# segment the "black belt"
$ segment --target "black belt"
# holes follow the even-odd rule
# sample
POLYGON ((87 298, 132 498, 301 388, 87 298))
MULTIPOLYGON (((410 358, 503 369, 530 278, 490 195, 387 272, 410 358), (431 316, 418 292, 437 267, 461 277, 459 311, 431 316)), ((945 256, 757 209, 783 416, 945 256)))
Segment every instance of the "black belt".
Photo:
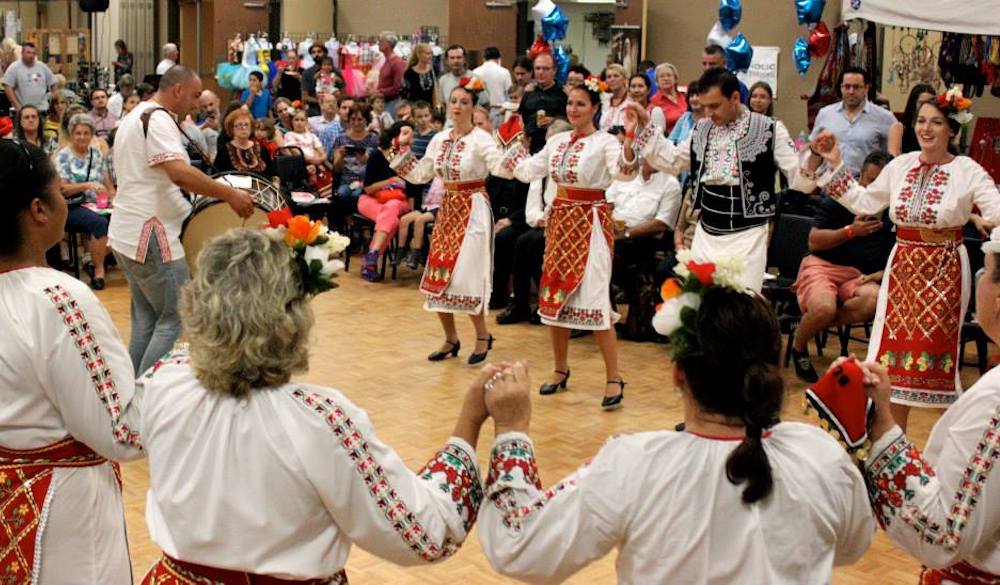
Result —
POLYGON ((700 221, 704 230, 708 233, 714 235, 722 235, 734 233, 765 225, 770 221, 771 217, 757 217, 747 218, 744 213, 744 206, 742 188, 738 186, 712 185, 700 184, 696 207, 701 209, 700 221))

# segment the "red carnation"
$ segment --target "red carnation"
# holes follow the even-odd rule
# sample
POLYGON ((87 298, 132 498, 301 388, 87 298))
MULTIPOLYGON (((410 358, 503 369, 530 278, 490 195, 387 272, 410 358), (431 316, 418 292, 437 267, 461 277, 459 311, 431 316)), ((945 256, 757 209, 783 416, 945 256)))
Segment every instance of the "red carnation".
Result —
POLYGON ((715 263, 697 263, 693 261, 689 261, 686 266, 695 276, 703 287, 707 287, 713 284, 713 276, 716 269, 715 263))

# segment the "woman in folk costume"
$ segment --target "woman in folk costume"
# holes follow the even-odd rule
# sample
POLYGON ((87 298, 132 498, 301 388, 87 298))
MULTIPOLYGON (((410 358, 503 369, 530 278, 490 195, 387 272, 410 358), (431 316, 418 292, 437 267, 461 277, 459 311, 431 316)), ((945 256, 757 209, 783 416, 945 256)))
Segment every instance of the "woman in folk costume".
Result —
POLYGON ((484 361, 495 340, 486 327, 485 318, 492 289, 492 263, 493 219, 485 183, 486 177, 501 163, 503 155, 490 133, 473 126, 473 113, 477 98, 484 86, 478 78, 464 76, 450 94, 448 106, 453 124, 452 129, 437 133, 429 143, 424 158, 417 158, 411 150, 412 128, 403 127, 398 142, 400 152, 390 160, 390 165, 402 179, 414 184, 425 184, 440 176, 446 188, 431 237, 430 249, 420 288, 426 294, 425 309, 437 313, 445 334, 445 341, 441 348, 427 356, 433 362, 458 355, 461 346, 454 318, 455 314, 468 314, 475 328, 477 340, 475 351, 467 360, 470 365, 484 361))
POLYGON ((618 371, 616 331, 612 328, 618 317, 611 306, 609 294, 612 264, 613 234, 610 209, 605 202, 604 191, 616 179, 630 179, 634 170, 626 165, 619 165, 621 146, 616 137, 595 128, 594 117, 601 107, 600 96, 607 86, 596 78, 588 78, 583 85, 573 88, 568 97, 567 116, 574 130, 548 138, 543 149, 533 156, 519 143, 509 148, 505 171, 526 183, 547 176, 559 186, 546 223, 546 242, 539 296, 539 315, 550 329, 554 355, 554 372, 540 388, 540 394, 547 395, 566 388, 570 373, 568 362, 568 341, 572 329, 593 330, 605 363, 606 383, 602 408, 613 409, 621 406, 625 384, 618 371))
POLYGON ((36 146, 0 140, 0 183, 6 187, 0 202, 0 319, 4 331, 0 346, 0 472, 0 581, 21 584, 54 583, 72 585, 132 582, 121 490, 111 459, 128 460, 144 456, 137 431, 139 419, 132 363, 108 314, 87 286, 71 277, 47 267, 45 252, 63 239, 67 207, 60 190, 60 180, 50 160, 36 146))
POLYGON ((684 406, 685 430, 648 432, 612 437, 589 464, 547 489, 541 486, 532 440, 525 434, 530 419, 529 387, 522 370, 488 384, 486 403, 497 427, 478 530, 484 552, 496 571, 533 583, 558 583, 617 547, 617 583, 624 584, 720 585, 733 583, 787 585, 830 583, 833 565, 854 563, 869 546, 874 527, 861 474, 835 440, 813 425, 779 421, 784 385, 777 365, 782 341, 775 316, 767 302, 739 287, 740 274, 730 266, 692 263, 683 286, 669 280, 667 299, 653 322, 658 331, 671 336, 675 362, 673 381, 684 406))
MULTIPOLYGON (((893 418, 895 384, 886 368, 877 362, 861 363, 838 364, 847 372, 854 365, 862 395, 866 391, 874 396, 874 417, 864 403, 856 400, 852 409, 843 406, 853 403, 840 397, 823 404, 831 422, 872 421, 869 435, 873 442, 863 460, 870 501, 879 524, 894 543, 920 560, 926 566, 919 582, 923 585, 994 585, 1000 582, 1000 548, 996 536, 1000 531, 1000 477, 994 468, 1000 453, 1000 369, 992 369, 961 395, 936 422, 922 452, 909 440, 893 418)), ((985 332, 994 341, 1000 339, 1000 229, 994 229, 991 240, 984 244, 985 270, 976 285, 976 317, 985 332)))
POLYGON ((367 415, 338 390, 290 381, 291 373, 308 368, 308 342, 314 319, 309 297, 333 286, 331 275, 343 265, 329 257, 346 247, 346 238, 326 232, 321 223, 277 213, 266 231, 235 229, 211 241, 199 255, 197 277, 184 287, 181 311, 191 350, 170 353, 139 381, 154 400, 144 404, 143 421, 150 473, 146 518, 150 535, 165 554, 142 581, 149 585, 187 585, 197 583, 346 584, 344 567, 353 543, 378 556, 405 565, 442 560, 458 550, 475 521, 482 494, 475 449, 480 427, 486 416, 481 385, 496 371, 488 366, 468 394, 452 436, 417 474, 376 435, 367 415))
POLYGON ((829 195, 858 215, 876 215, 887 207, 897 228, 897 243, 890 256, 880 292, 867 359, 887 366, 893 387, 892 397, 894 417, 905 432, 910 407, 945 408, 956 400, 961 392, 958 364, 960 333, 971 290, 968 257, 963 243, 962 228, 969 220, 974 205, 988 223, 1000 223, 1000 194, 987 172, 971 158, 953 155, 949 148, 961 125, 971 120, 970 101, 954 90, 934 100, 921 103, 914 126, 922 150, 901 155, 887 165, 876 180, 866 188, 860 187, 840 161, 840 152, 833 134, 825 133, 818 136, 806 166, 815 168, 823 157, 827 164, 817 182, 829 195))

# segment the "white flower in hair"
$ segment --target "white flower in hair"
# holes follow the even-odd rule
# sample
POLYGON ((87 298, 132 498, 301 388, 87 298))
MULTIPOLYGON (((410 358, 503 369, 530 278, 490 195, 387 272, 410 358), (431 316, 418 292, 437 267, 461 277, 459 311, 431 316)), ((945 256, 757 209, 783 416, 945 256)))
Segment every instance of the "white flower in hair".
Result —
POLYGON ((698 294, 689 292, 682 294, 674 300, 663 304, 661 308, 655 314, 652 323, 655 330, 660 334, 668 337, 672 335, 680 329, 682 325, 682 312, 684 308, 690 308, 696 311, 700 306, 702 297, 698 294))
POLYGON ((342 235, 337 232, 331 232, 327 234, 328 240, 326 245, 331 255, 337 255, 344 251, 350 245, 350 238, 342 235))

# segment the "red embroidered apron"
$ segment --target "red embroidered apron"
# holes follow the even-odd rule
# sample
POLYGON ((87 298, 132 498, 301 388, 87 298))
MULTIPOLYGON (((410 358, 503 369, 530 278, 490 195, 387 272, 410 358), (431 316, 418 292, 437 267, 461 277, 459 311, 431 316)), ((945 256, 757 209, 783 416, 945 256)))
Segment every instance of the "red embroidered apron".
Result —
POLYGON ((539 315, 554 320, 558 318, 568 298, 582 283, 590 250, 590 242, 593 229, 593 210, 597 209, 600 226, 608 243, 609 249, 613 252, 613 236, 611 212, 604 199, 604 190, 569 187, 560 185, 546 224, 546 241, 543 266, 538 298, 539 315))
POLYGON ((32 584, 33 575, 39 531, 44 531, 43 509, 50 490, 54 469, 60 467, 89 467, 105 464, 107 460, 94 452, 88 447, 72 438, 67 438, 57 443, 37 449, 25 450, 13 450, 0 447, 0 518, 4 529, 0 533, 0 582, 7 583, 32 584))
POLYGON ((962 261, 959 249, 962 244, 961 229, 932 230, 900 227, 897 231, 897 246, 890 266, 884 327, 877 358, 888 369, 892 384, 892 398, 905 404, 945 407, 956 400, 956 369, 958 365, 958 349, 962 320, 962 261))
POLYGON ((445 182, 445 190, 431 237, 430 250, 420 288, 422 292, 436 296, 444 293, 452 277, 471 218, 474 194, 481 193, 488 200, 483 179, 463 182, 445 182))
POLYGON ((950 567, 942 569, 924 569, 920 578, 920 585, 941 585, 946 579, 959 585, 1000 585, 1000 575, 996 575, 982 571, 963 561, 950 567))
POLYGON ((146 573, 141 585, 344 585, 348 583, 346 572, 342 570, 337 574, 327 578, 304 580, 288 580, 270 576, 253 574, 232 570, 214 568, 178 560, 164 556, 146 573))

